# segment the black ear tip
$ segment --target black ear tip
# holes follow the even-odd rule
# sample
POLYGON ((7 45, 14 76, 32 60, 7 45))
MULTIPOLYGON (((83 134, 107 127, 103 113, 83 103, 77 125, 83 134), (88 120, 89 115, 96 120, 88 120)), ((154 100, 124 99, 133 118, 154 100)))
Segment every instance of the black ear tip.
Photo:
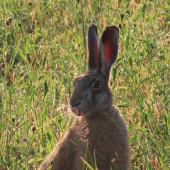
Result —
POLYGON ((119 34, 119 28, 118 27, 114 25, 115 26, 110 26, 106 27, 106 30, 104 31, 117 31, 119 34))
POLYGON ((91 30, 95 30, 97 33, 97 26, 94 24, 92 24, 89 28, 89 33, 91 30))
POLYGON ((106 27, 105 31, 104 31, 102 36, 102 40, 103 44, 108 38, 109 40, 109 37, 113 36, 114 38, 112 39, 117 39, 118 42, 119 36, 119 28, 115 26, 108 26, 110 27, 106 27))
POLYGON ((94 24, 93 24, 89 27, 98 27, 94 24))

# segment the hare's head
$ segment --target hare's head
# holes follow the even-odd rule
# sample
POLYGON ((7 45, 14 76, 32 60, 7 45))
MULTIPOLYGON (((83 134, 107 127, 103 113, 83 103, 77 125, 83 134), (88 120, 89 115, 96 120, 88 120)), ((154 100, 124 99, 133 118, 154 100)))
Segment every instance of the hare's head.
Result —
POLYGON ((85 115, 86 116, 103 112, 110 108, 112 104, 112 94, 109 88, 108 82, 109 80, 110 70, 111 68, 116 62, 118 54, 118 50, 119 46, 118 44, 119 38, 119 32, 118 28, 114 26, 108 27, 106 29, 103 33, 100 40, 99 48, 98 49, 97 32, 97 28, 94 24, 89 27, 88 34, 88 43, 89 55, 88 70, 86 74, 82 76, 78 77, 74 80, 74 90, 70 100, 71 109, 73 113, 79 116, 81 115, 85 115))

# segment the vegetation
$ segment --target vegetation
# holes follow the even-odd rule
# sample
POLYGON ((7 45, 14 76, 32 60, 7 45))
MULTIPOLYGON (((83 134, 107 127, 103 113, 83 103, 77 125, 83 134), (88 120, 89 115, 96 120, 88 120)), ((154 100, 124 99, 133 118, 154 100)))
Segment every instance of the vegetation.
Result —
POLYGON ((122 0, 118 1, 104 0, 85 1, 81 0, 69 0, 65 1, 57 0, 35 0, 31 1, 19 0, 5 0, 0 2, 0 116, 0 169, 24 170, 29 169, 36 169, 41 162, 65 133, 74 118, 69 109, 69 98, 73 87, 72 82, 75 77, 84 73, 87 67, 87 46, 85 40, 88 27, 94 22, 98 27, 98 35, 109 25, 117 25, 120 29, 120 46, 119 57, 117 63, 112 70, 112 76, 110 81, 110 85, 114 95, 114 104, 120 108, 129 128, 131 159, 133 169, 149 170, 154 169, 170 169, 170 47, 170 0, 122 0))

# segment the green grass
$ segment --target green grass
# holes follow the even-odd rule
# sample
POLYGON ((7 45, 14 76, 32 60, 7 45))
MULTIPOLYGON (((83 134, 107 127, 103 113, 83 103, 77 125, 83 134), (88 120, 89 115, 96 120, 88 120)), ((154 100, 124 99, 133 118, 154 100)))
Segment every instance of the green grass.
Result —
POLYGON ((84 35, 86 35, 88 27, 94 22, 98 27, 98 34, 100 35, 107 25, 119 25, 120 29, 120 45, 119 58, 117 63, 112 70, 110 85, 114 95, 114 104, 119 106, 128 125, 130 138, 131 161, 133 169, 149 170, 154 169, 169 169, 170 165, 170 51, 170 33, 170 1, 157 0, 147 0, 143 1, 135 0, 122 0, 117 3, 117 1, 105 0, 83 1, 82 6, 80 0, 69 0, 65 1, 55 0, 38 1, 40 0, 26 1, 20 0, 16 1, 12 0, 5 0, 0 2, 0 116, 0 169, 9 169, 16 170, 36 169, 49 152, 51 152, 53 147, 62 137, 70 125, 74 117, 70 114, 69 105, 69 100, 72 90, 72 82, 75 77, 84 73, 87 68, 87 61, 85 51, 84 35), (24 137, 30 140, 23 142, 24 137))

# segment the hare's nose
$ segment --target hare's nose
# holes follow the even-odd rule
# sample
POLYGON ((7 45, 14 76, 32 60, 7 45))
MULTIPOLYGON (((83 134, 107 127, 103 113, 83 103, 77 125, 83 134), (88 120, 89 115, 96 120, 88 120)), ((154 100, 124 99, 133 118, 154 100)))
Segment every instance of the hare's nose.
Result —
POLYGON ((74 91, 70 99, 70 105, 74 107, 77 107, 81 102, 81 100, 80 93, 77 93, 74 91))
POLYGON ((82 101, 78 101, 75 103, 69 103, 74 107, 78 106, 81 102, 82 101))

